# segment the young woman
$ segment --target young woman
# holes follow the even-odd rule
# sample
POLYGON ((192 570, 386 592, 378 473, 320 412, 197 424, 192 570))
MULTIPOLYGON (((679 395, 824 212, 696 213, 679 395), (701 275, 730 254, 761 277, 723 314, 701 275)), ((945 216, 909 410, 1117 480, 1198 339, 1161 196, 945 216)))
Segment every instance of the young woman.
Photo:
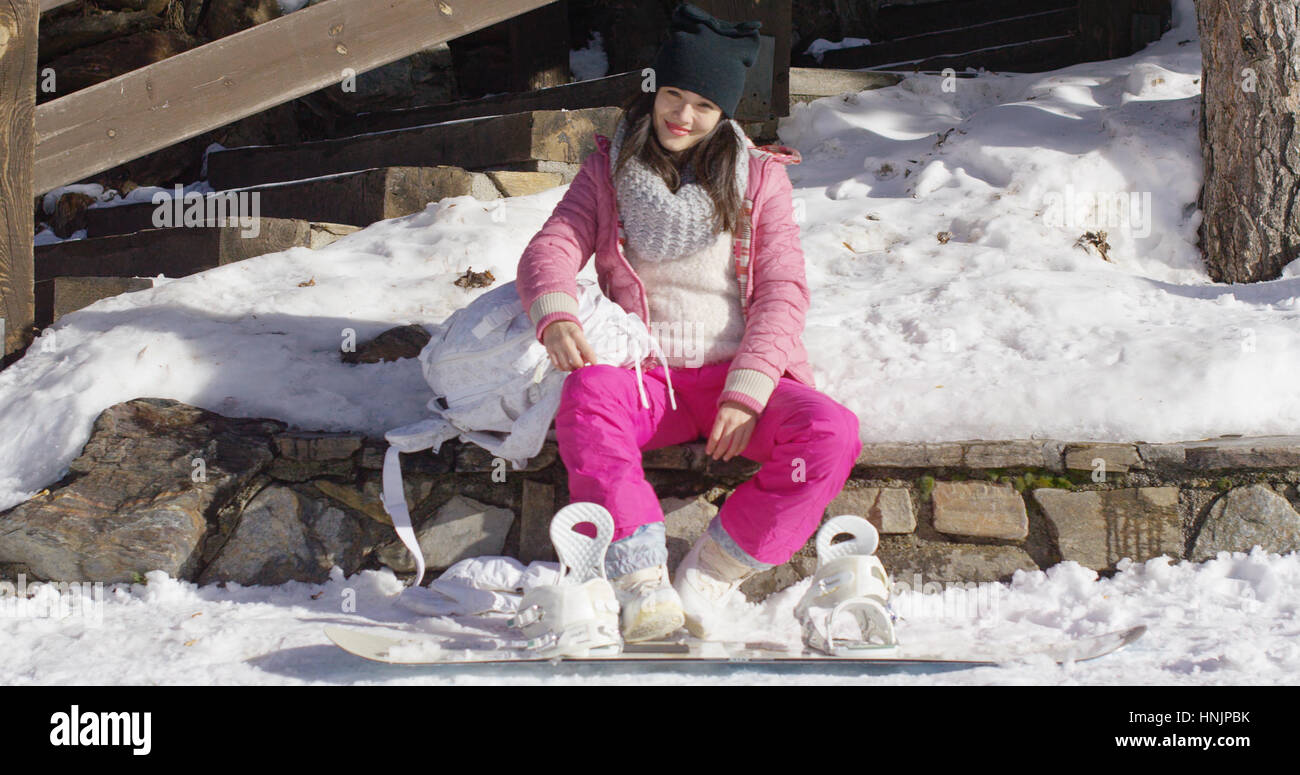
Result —
POLYGON ((610 511, 617 525, 605 567, 619 597, 623 638, 629 642, 663 637, 684 624, 699 638, 716 635, 728 604, 745 578, 789 560, 817 529, 825 508, 842 487, 861 448, 856 415, 816 389, 801 336, 809 300, 789 178, 783 164, 797 162, 798 154, 785 148, 755 149, 732 117, 758 50, 758 22, 725 23, 686 3, 673 13, 672 33, 653 65, 657 89, 631 97, 612 140, 596 134, 597 151, 588 156, 563 199, 521 256, 516 280, 521 299, 556 367, 568 371, 556 420, 558 450, 568 471, 571 500, 600 503, 610 511), (762 465, 754 477, 737 488, 669 580, 662 508, 641 467, 641 452, 703 438, 710 457, 726 461, 740 454, 762 465), (576 275, 594 252, 601 291, 647 322, 668 357, 638 379, 634 370, 597 363, 578 322, 576 275), (747 193, 754 203, 748 219, 742 205, 747 193))

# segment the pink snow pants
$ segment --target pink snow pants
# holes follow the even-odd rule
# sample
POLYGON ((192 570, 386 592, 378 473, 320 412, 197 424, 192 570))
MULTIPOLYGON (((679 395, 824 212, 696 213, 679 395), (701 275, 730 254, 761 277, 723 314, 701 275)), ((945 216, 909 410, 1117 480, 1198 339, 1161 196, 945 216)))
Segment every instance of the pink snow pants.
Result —
MULTIPOLYGON (((663 365, 643 373, 650 408, 641 405, 634 370, 606 364, 584 366, 567 375, 556 420, 557 447, 569 474, 570 502, 596 502, 608 508, 615 521, 614 541, 628 536, 641 525, 664 521, 661 506, 642 469, 641 452, 708 438, 717 414, 715 403, 725 384, 729 361, 692 368, 673 368, 671 373, 677 408, 670 407, 663 365)), ((728 497, 718 515, 723 530, 741 550, 760 563, 774 565, 786 563, 817 529, 828 504, 841 490, 862 447, 857 416, 827 395, 797 381, 782 376, 756 423, 749 442, 741 454, 762 467, 728 497)))

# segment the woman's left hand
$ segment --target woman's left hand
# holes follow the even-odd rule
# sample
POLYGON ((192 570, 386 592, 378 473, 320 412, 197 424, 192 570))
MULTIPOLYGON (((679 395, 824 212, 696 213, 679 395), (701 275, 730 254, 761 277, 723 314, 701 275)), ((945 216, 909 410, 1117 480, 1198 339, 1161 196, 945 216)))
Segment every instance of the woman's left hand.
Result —
POLYGON ((757 414, 740 403, 726 400, 720 407, 706 446, 706 454, 716 459, 726 461, 739 454, 747 447, 757 421, 757 414))

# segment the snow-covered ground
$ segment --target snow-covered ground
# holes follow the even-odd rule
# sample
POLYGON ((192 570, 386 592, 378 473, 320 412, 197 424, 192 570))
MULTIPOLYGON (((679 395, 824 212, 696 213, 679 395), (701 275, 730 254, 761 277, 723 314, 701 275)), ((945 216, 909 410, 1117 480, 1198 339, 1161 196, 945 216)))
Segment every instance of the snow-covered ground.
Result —
MULTIPOLYGON (((1057 665, 1039 656, 997 667, 908 669, 854 674, 842 667, 806 668, 713 667, 708 671, 690 670, 691 683, 743 684, 853 682, 879 684, 1203 684, 1242 685, 1295 684, 1300 673, 1300 645, 1295 588, 1300 582, 1300 558, 1259 552, 1225 556, 1200 565, 1158 559, 1124 567, 1113 578, 1099 580, 1094 572, 1069 562, 1044 572, 1018 573, 1010 585, 987 584, 976 591, 951 590, 947 596, 904 591, 894 599, 900 642, 925 653, 994 653, 1009 647, 1020 650, 1144 624, 1149 632, 1129 648, 1095 661, 1057 665)), ((413 589, 397 604, 401 583, 388 572, 368 572, 319 585, 292 583, 273 588, 199 587, 152 572, 146 584, 122 585, 80 595, 75 605, 72 594, 49 587, 37 591, 24 610, 0 604, 0 684, 233 684, 366 683, 385 684, 544 683, 681 683, 683 669, 577 666, 396 667, 369 663, 333 647, 323 635, 324 626, 420 629, 423 618, 409 610, 430 593, 413 589)), ((811 581, 806 581, 738 613, 737 630, 757 639, 798 642, 792 608, 811 581)))
MULTIPOLYGON (((1176 0, 1174 30, 1136 56, 1037 74, 983 74, 974 78, 910 77, 898 86, 798 105, 780 127, 781 141, 802 151, 804 163, 790 168, 813 302, 805 335, 819 387, 858 413, 866 442, 1038 437, 1157 442, 1219 435, 1294 433, 1300 406, 1293 375, 1300 374, 1300 261, 1272 283, 1211 284, 1195 247, 1201 167, 1196 125, 1201 61, 1191 0, 1176 0), (1075 243, 1086 230, 1106 230, 1110 262, 1075 243)), ((47 330, 22 361, 0 374, 0 510, 10 508, 64 475, 103 408, 139 396, 170 397, 231 416, 273 417, 307 429, 383 431, 421 419, 427 395, 417 362, 342 365, 339 344, 412 322, 433 326, 477 295, 451 283, 469 267, 510 281, 522 250, 565 192, 556 189, 498 204, 451 197, 411 216, 380 222, 318 251, 292 248, 96 303, 47 330)), ((1003 592, 1000 621, 907 621, 902 633, 913 642, 1045 641, 1147 622, 1153 631, 1129 652, 1065 671, 1045 666, 888 680, 1006 682, 1294 682, 1300 654, 1291 588, 1299 571, 1296 557, 1250 556, 1197 567, 1153 561, 1103 581, 1072 565, 1022 577, 1003 592)), ((435 673, 390 671, 359 664, 325 645, 320 624, 408 621, 388 598, 398 590, 392 577, 370 573, 320 587, 292 584, 272 590, 196 588, 163 578, 110 597, 101 629, 39 618, 0 624, 0 683, 45 682, 459 680, 435 673), (365 602, 354 615, 339 613, 342 588, 353 587, 365 602)), ((770 602, 761 615, 777 622, 793 603, 788 596, 770 602)), ((768 680, 753 674, 719 680, 768 680)))

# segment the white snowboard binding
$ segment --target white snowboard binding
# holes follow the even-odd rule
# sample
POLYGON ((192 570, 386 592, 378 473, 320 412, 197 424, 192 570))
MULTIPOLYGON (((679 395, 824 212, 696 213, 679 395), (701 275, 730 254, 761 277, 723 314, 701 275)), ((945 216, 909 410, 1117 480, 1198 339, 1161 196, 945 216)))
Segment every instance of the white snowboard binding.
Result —
POLYGON ((865 519, 851 515, 841 515, 828 520, 819 530, 816 540, 818 567, 810 587, 795 609, 795 615, 802 622, 804 642, 811 648, 833 656, 861 656, 864 651, 887 653, 897 649, 893 615, 888 606, 891 590, 891 581, 880 560, 874 555, 879 539, 877 530, 865 519), (835 627, 846 615, 850 615, 859 632, 859 637, 836 640, 835 627), (836 544, 830 543, 834 538, 847 533, 852 539, 836 544))
POLYGON ((515 616, 508 621, 510 625, 519 628, 528 640, 527 647, 543 656, 568 657, 610 656, 620 654, 623 646, 619 626, 619 605, 613 587, 605 576, 604 565, 607 550, 614 532, 613 516, 599 504, 583 502, 567 505, 555 514, 550 526, 550 536, 560 562, 560 581, 554 585, 535 587, 525 595, 515 616), (574 526, 587 522, 596 528, 596 536, 592 538, 574 531, 574 526))

